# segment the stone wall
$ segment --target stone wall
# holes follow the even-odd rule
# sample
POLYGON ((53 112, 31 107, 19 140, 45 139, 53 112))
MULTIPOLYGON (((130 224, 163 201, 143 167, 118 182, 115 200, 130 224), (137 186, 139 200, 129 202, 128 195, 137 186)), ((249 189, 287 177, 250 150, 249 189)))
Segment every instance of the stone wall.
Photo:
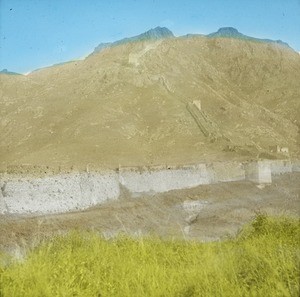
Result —
POLYGON ((0 213, 39 214, 65 212, 85 209, 110 200, 119 199, 122 186, 132 193, 158 193, 178 189, 190 188, 205 184, 246 180, 258 183, 272 183, 272 175, 287 173, 294 171, 300 171, 300 162, 296 160, 291 161, 285 160, 266 161, 255 161, 246 163, 232 162, 217 162, 213 163, 172 167, 167 166, 122 168, 114 171, 95 172, 63 173, 36 177, 27 175, 0 173, 0 213))
POLYGON ((270 162, 271 166, 272 175, 277 175, 282 174, 289 173, 293 171, 293 166, 291 160, 273 160, 270 162))
POLYGON ((245 173, 244 166, 242 163, 238 162, 213 162, 215 163, 208 164, 207 167, 209 175, 210 183, 227 182, 245 180, 245 173))
POLYGON ((210 183, 207 172, 206 165, 204 164, 197 165, 185 166, 178 168, 163 168, 146 168, 142 170, 136 170, 136 168, 120 168, 119 173, 119 179, 120 183, 132 193, 155 192, 165 192, 170 190, 188 188, 195 187, 202 184, 206 184, 210 183))
POLYGON ((292 160, 292 171, 295 172, 300 172, 300 160, 292 160))
POLYGON ((246 180, 261 184, 262 183, 270 183, 272 182, 271 171, 271 166, 270 162, 266 161, 260 161, 256 162, 246 163, 244 167, 245 169, 245 174, 246 180))
POLYGON ((114 199, 118 199, 120 192, 118 177, 117 172, 108 172, 104 173, 72 173, 39 178, 22 178, 7 176, 2 176, 0 180, 1 189, 0 204, 0 212, 17 213, 34 213, 38 214, 49 213, 65 212, 88 208, 108 200, 114 199))

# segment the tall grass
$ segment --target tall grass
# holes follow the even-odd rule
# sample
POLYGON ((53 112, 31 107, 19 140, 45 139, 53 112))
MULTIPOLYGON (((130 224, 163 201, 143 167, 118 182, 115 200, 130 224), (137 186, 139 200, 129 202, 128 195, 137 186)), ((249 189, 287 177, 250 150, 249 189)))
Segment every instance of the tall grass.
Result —
POLYGON ((237 238, 215 243, 200 243, 185 241, 162 240, 157 238, 134 239, 124 236, 109 240, 104 239, 95 234, 89 233, 73 233, 64 237, 58 237, 30 252, 26 259, 23 263, 12 263, 6 267, 2 266, 0 273, 0 297, 20 296, 24 297, 83 296, 228 296, 299 296, 299 272, 300 256, 299 251, 300 225, 298 220, 283 218, 270 218, 260 214, 252 224, 244 228, 237 238))

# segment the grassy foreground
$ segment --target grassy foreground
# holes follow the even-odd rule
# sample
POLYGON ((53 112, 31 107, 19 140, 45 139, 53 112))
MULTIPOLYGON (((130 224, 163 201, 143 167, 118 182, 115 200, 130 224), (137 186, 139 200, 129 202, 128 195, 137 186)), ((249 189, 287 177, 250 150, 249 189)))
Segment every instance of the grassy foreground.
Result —
POLYGON ((0 297, 27 296, 34 297, 61 296, 196 296, 299 296, 299 276, 300 254, 299 248, 300 230, 299 220, 284 218, 270 218, 259 214, 252 224, 244 228, 238 238, 216 243, 200 243, 184 241, 166 241, 156 238, 134 239, 122 236, 116 239, 106 240, 95 234, 87 233, 83 234, 73 233, 64 237, 58 237, 30 252, 23 263, 11 263, 7 266, 2 265, 0 269, 0 297))

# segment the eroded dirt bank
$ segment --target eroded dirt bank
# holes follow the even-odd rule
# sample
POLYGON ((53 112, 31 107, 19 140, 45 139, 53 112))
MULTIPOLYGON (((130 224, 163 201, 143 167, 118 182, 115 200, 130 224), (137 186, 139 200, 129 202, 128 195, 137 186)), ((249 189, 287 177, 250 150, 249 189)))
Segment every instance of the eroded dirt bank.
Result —
POLYGON ((156 234, 165 237, 178 237, 205 241, 218 240, 227 235, 234 235, 242 225, 251 220, 258 211, 273 215, 284 215, 300 217, 300 172, 293 172, 273 177, 273 182, 269 185, 258 185, 249 181, 240 181, 199 186, 191 189, 177 190, 152 195, 142 194, 138 197, 134 197, 122 186, 122 198, 117 201, 110 201, 102 205, 85 211, 32 217, 16 215, 0 215, 0 248, 18 254, 22 248, 36 244, 39 240, 54 234, 62 233, 75 229, 96 231, 108 236, 113 236, 121 232, 136 235, 156 234))

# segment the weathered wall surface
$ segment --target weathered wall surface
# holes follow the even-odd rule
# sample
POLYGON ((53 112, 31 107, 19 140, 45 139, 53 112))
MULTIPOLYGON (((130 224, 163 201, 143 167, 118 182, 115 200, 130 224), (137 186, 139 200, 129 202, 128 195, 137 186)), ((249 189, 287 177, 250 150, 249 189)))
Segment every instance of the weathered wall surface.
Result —
POLYGON ((300 160, 293 160, 292 163, 292 171, 295 172, 300 172, 300 160))
POLYGON ((225 182, 227 182, 245 180, 245 172, 243 164, 239 162, 215 162, 207 166, 209 174, 210 182, 210 183, 225 182))
POLYGON ((272 183, 271 166, 270 162, 266 161, 259 161, 257 162, 253 162, 245 164, 245 176, 247 180, 252 181, 256 183, 272 183))
MULTIPOLYGON (((7 206, 6 205, 4 201, 4 197, 3 196, 2 191, 0 191, 0 214, 4 214, 8 212, 7 206)), ((1 183, 0 186, 1 188, 1 183)))
POLYGON ((39 177, 30 177, 26 175, 0 174, 0 215, 5 213, 12 214, 16 213, 21 214, 31 213, 39 214, 65 212, 84 209, 120 197, 121 185, 133 193, 165 192, 171 190, 195 187, 203 184, 247 180, 257 183, 272 183, 272 175, 287 173, 294 171, 300 171, 300 161, 276 160, 268 160, 245 163, 233 162, 217 162, 209 164, 202 164, 177 167, 168 167, 164 166, 156 167, 124 168, 114 171, 99 172, 65 173, 39 177))
POLYGON ((1 178, 1 199, 0 210, 3 214, 5 212, 14 213, 51 213, 64 212, 87 208, 105 201, 109 199, 118 199, 120 192, 118 177, 115 172, 102 173, 104 174, 77 173, 58 175, 40 178, 23 178, 13 177, 1 178))
POLYGON ((270 163, 271 167, 272 175, 277 175, 282 174, 289 173, 293 171, 293 166, 291 160, 272 160, 270 163))
POLYGON ((139 171, 129 168, 119 169, 119 180, 122 185, 127 188, 130 192, 134 193, 153 192, 165 192, 170 190, 188 188, 195 187, 202 184, 206 184, 210 183, 205 163, 199 165, 185 166, 181 168, 165 168, 153 170, 149 169, 139 171))

